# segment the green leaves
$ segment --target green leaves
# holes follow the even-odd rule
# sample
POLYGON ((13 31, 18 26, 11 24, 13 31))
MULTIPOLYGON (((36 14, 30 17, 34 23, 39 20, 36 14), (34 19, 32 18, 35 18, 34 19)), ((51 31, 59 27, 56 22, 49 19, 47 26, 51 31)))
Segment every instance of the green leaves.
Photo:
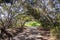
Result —
POLYGON ((32 27, 32 26, 34 27, 38 26, 37 27, 41 25, 42 24, 35 21, 29 21, 31 22, 27 22, 26 21, 25 26, 32 27))

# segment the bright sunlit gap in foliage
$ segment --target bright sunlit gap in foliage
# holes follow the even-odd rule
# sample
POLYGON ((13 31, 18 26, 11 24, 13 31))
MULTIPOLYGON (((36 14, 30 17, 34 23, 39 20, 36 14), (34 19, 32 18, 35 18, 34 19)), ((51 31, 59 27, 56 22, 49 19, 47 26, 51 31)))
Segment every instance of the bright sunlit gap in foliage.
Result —
POLYGON ((39 23, 35 21, 29 21, 31 22, 27 22, 26 21, 25 26, 30 27, 36 27, 41 26, 41 23, 39 23))
POLYGON ((1 14, 2 19, 3 17, 5 16, 1 14))

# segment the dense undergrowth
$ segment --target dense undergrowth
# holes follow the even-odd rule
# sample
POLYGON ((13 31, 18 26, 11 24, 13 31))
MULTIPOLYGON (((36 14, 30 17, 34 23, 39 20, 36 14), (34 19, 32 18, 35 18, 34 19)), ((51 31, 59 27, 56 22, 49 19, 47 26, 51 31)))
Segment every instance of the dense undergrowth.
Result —
MULTIPOLYGON (((42 28, 46 30, 49 30, 52 36, 54 36, 56 38, 56 40, 60 40, 60 5, 59 6, 57 4, 60 4, 60 1, 59 0, 53 1, 53 0, 46 0, 46 1, 43 0, 25 0, 23 1, 23 0, 11 0, 11 1, 10 0, 8 1, 7 0, 0 0, 0 29, 2 33, 0 33, 0 35, 3 35, 1 37, 4 36, 3 34, 9 34, 10 36, 13 36, 9 32, 8 33, 6 29, 10 29, 10 28, 13 29, 13 28, 16 28, 19 29, 19 31, 23 31, 24 30, 24 27, 28 26, 28 27, 39 27, 39 28, 42 28), (46 1, 48 1, 47 3, 46 1), (4 33, 2 34, 2 33, 4 33), (10 1, 10 2, 9 2, 10 1)), ((13 33, 13 32, 12 33, 13 33)))

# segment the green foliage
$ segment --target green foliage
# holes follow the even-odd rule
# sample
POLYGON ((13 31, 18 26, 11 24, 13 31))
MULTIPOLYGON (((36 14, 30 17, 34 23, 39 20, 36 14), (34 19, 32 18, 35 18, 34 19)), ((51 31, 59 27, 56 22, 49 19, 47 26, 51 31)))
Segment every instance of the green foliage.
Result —
POLYGON ((55 27, 50 30, 51 35, 56 37, 56 40, 60 40, 60 27, 58 26, 55 27))
POLYGON ((26 21, 25 26, 31 27, 35 27, 38 26, 36 27, 41 26, 41 23, 39 23, 35 21, 29 21, 31 22, 27 22, 26 21))
MULTIPOLYGON (((60 12, 58 13, 58 11, 56 10, 56 12, 54 12, 54 10, 51 9, 57 9, 55 8, 55 4, 54 5, 52 0, 49 0, 49 3, 48 4, 52 11, 49 11, 46 7, 45 3, 43 3, 41 2, 43 0, 39 1, 39 0, 33 0, 33 4, 34 4, 34 6, 32 6, 29 3, 27 3, 27 0, 25 0, 25 2, 22 2, 22 0, 18 0, 18 2, 17 3, 10 6, 8 6, 4 4, 2 5, 4 11, 7 11, 9 15, 8 15, 8 17, 6 18, 6 20, 4 20, 1 22, 0 20, 0 26, 8 27, 8 26, 13 27, 14 26, 14 27, 22 27, 22 24, 23 26, 34 26, 35 27, 35 26, 42 26, 43 28, 46 28, 46 29, 51 29, 51 33, 53 33, 54 35, 57 35, 58 34, 60 35, 60 31, 59 30, 60 30, 60 27, 59 26, 60 26, 60 12), (16 12, 19 11, 19 8, 22 7, 23 9, 21 12, 16 12), (52 15, 52 16, 55 16, 55 18, 54 19, 48 15, 52 15), (14 15, 17 15, 17 16, 14 17, 14 15), (3 22, 4 25, 2 25, 2 22, 3 22), (11 18, 9 18, 9 16, 11 16, 11 18), (23 13, 23 10, 24 10, 24 13, 23 13), (36 20, 39 22, 36 22, 36 20), (28 10, 26 11, 26 10, 28 10), (12 8, 13 8, 13 9, 12 8), (18 14, 18 15, 17 15, 18 14), (57 23, 58 22, 58 23, 57 23)), ((0 0, 0 2, 2 2, 2 0, 0 0)), ((2 14, 3 14, 3 11, 2 14)), ((0 13, 1 14, 1 13, 0 13)))
POLYGON ((17 26, 21 26, 21 24, 25 23, 23 22, 27 22, 35 19, 30 15, 23 14, 19 14, 19 15, 15 17, 18 19, 17 24, 17 26))

